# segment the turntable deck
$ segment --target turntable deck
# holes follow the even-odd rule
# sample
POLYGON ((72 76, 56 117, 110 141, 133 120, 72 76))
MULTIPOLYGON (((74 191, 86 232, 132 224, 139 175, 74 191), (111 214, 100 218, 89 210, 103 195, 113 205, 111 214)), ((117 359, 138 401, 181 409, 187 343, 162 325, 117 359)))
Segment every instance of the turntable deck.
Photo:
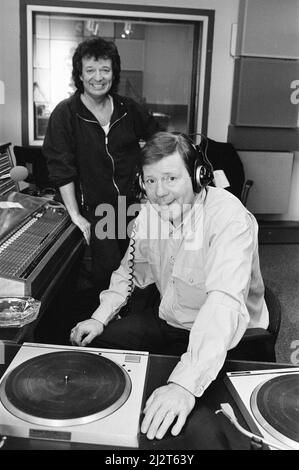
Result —
POLYGON ((299 368, 294 367, 290 368, 252 371, 228 372, 225 378, 225 382, 235 400, 247 423, 252 432, 260 435, 269 442, 277 445, 281 445, 285 448, 299 450, 299 368))
POLYGON ((1 435, 21 437, 128 447, 138 447, 139 424, 148 358, 148 352, 111 350, 40 344, 24 343, 7 369, 0 382, 0 431, 1 435))

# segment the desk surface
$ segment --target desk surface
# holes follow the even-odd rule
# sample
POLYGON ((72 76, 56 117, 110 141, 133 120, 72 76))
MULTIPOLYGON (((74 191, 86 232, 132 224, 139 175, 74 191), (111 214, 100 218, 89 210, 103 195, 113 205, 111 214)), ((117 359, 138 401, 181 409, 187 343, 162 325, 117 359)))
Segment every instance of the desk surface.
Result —
POLYGON ((77 227, 73 224, 68 228, 69 234, 68 241, 69 245, 67 255, 58 259, 48 272, 52 275, 46 278, 48 282, 44 285, 42 285, 35 298, 41 302, 38 318, 34 321, 20 328, 4 327, 0 327, 0 341, 5 340, 20 343, 33 340, 33 332, 41 318, 47 310, 60 288, 62 288, 64 281, 70 277, 70 273, 75 264, 79 259, 80 255, 83 254, 84 240, 81 233, 77 227))
MULTIPOLYGON (((209 387, 201 398, 197 399, 195 407, 189 416, 180 436, 172 437, 169 432, 163 439, 150 441, 145 435, 141 435, 139 449, 154 451, 167 450, 250 450, 250 439, 243 435, 220 413, 216 415, 215 411, 220 408, 220 404, 226 402, 231 404, 240 425, 248 429, 245 421, 224 383, 224 376, 226 371, 256 370, 283 367, 291 367, 291 365, 271 363, 264 363, 241 361, 227 361, 217 378, 209 387)), ((123 449, 76 443, 67 443, 8 437, 3 448, 7 450, 13 449, 42 450, 63 450, 96 449, 121 450, 123 449)), ((150 355, 147 376, 144 401, 146 400, 155 388, 165 384, 167 379, 179 358, 174 356, 150 355)), ((7 342, 2 342, 0 351, 2 360, 0 367, 0 377, 2 375, 21 346, 7 342)))

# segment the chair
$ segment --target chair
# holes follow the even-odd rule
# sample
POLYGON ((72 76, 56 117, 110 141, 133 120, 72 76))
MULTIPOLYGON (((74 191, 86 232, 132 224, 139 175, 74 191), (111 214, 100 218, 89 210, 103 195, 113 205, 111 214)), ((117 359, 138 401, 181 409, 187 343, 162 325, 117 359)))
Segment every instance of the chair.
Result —
POLYGON ((277 297, 271 289, 267 286, 265 286, 265 300, 269 313, 269 325, 267 330, 260 328, 255 328, 247 329, 243 337, 237 346, 228 352, 227 359, 255 361, 262 362, 276 362, 275 346, 280 328, 281 320, 281 305, 277 297))
POLYGON ((24 166, 28 169, 29 173, 28 177, 25 181, 36 186, 40 190, 51 186, 49 179, 47 165, 45 158, 40 147, 34 147, 18 146, 14 145, 13 149, 16 160, 16 165, 24 166))
MULTIPOLYGON (((240 199, 242 203, 246 206, 246 204, 249 192, 253 184, 253 180, 246 180, 244 170, 243 164, 237 152, 232 144, 227 142, 218 142, 208 138, 205 146, 208 159, 212 163, 214 171, 219 170, 223 171, 230 185, 224 189, 226 189, 240 199)), ((204 145, 204 141, 202 141, 202 145, 204 145)))

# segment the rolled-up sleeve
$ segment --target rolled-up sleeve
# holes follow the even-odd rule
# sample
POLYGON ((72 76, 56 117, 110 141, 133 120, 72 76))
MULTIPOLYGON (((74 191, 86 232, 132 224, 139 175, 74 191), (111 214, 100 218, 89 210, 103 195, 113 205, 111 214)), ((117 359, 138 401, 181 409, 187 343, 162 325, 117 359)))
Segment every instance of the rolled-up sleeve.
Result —
POLYGON ((46 159, 49 173, 49 178, 52 184, 56 187, 63 186, 77 179, 77 170, 73 148, 74 140, 73 131, 71 123, 71 114, 64 102, 62 102, 55 108, 50 116, 44 141, 42 151, 46 159))

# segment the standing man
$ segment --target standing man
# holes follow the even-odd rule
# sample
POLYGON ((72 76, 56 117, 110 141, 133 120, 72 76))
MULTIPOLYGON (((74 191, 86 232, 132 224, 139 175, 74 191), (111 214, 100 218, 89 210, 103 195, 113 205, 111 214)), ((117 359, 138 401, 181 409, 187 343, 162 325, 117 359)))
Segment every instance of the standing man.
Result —
POLYGON ((93 278, 95 286, 99 292, 108 287, 112 272, 118 267, 128 245, 128 240, 126 236, 118 238, 118 205, 120 196, 125 196, 127 205, 134 202, 132 192, 136 169, 140 156, 140 140, 145 140, 158 130, 158 126, 153 117, 140 105, 130 98, 119 96, 117 90, 120 78, 120 58, 115 44, 99 37, 86 40, 79 44, 73 56, 73 64, 72 77, 77 90, 72 96, 59 103, 51 114, 43 146, 43 152, 46 158, 51 181, 60 191, 63 201, 74 224, 78 226, 90 247, 93 278), (107 203, 115 209, 115 227, 114 236, 110 238, 99 237, 96 231, 96 224, 105 216, 104 209, 107 203))
POLYGON ((159 132, 148 141, 142 152, 141 186, 145 189, 148 200, 137 217, 132 236, 132 242, 119 268, 112 275, 109 289, 100 295, 100 305, 89 319, 76 325, 71 332, 70 340, 74 345, 124 349, 145 350, 154 353, 163 353, 181 355, 180 360, 169 377, 167 384, 154 391, 146 403, 141 430, 149 439, 162 438, 170 427, 173 435, 178 435, 195 403, 195 397, 200 397, 218 374, 224 363, 228 350, 235 348, 248 328, 255 327, 267 328, 269 319, 264 297, 264 286, 260 271, 257 239, 258 227, 255 219, 235 196, 220 188, 209 187, 208 183, 212 178, 211 168, 207 159, 186 135, 173 133, 159 132), (150 308, 133 312, 129 316, 113 321, 126 302, 132 279, 132 260, 134 285, 142 288, 155 283, 160 295, 159 301, 150 308))

